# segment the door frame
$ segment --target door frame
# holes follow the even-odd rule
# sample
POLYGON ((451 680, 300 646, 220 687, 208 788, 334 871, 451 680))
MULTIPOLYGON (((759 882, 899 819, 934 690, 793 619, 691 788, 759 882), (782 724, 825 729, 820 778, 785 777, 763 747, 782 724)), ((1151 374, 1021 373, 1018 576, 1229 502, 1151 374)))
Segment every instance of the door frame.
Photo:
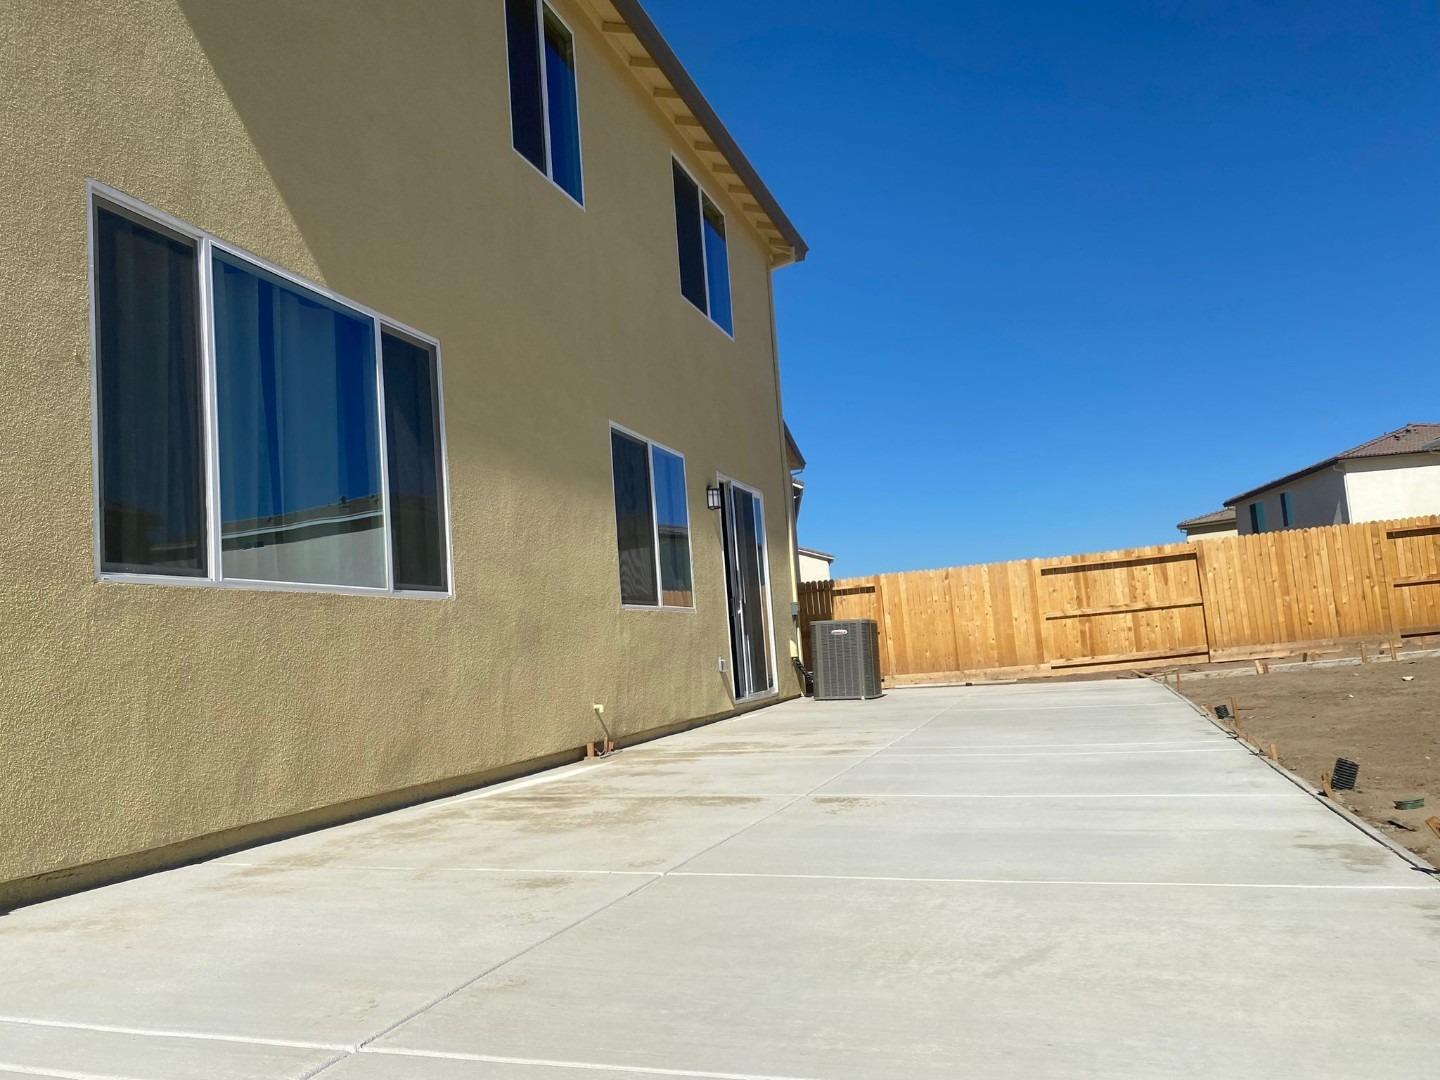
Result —
MULTIPOLYGON (((770 667, 772 684, 768 689, 741 696, 735 693, 737 672, 732 670, 729 682, 733 702, 737 704, 757 701, 778 695, 780 682, 775 655, 775 628, 774 595, 770 572, 770 546, 768 536, 769 517, 766 511, 763 493, 750 485, 717 471, 715 480, 722 490, 726 484, 739 488, 756 499, 760 506, 763 523, 761 535, 764 540, 761 571, 767 600, 770 609, 766 620, 767 632, 766 648, 770 667)), ((720 551, 726 600, 725 611, 731 663, 735 663, 736 649, 734 620, 730 608, 730 573, 725 536, 729 521, 729 502, 725 500, 721 513, 721 525, 722 533, 720 551)))

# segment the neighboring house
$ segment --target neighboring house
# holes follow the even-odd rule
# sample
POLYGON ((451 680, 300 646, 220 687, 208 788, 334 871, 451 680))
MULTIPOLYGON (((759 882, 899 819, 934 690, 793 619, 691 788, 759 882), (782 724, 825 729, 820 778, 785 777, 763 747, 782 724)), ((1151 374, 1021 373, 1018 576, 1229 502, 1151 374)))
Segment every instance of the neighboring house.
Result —
POLYGON ((1225 505, 1236 509, 1239 535, 1283 529, 1395 519, 1440 513, 1440 423, 1412 423, 1310 466, 1229 499, 1225 505))
POLYGON ((164 0, 83 6, 16 0, 7 6, 4 250, 0 599, 0 775, 0 906, 575 759, 589 741, 665 731, 796 694, 792 486, 774 350, 771 271, 804 258, 807 246, 636 0, 487 0, 466 4, 235 4, 164 0))
POLYGON ((1236 521, 1236 510, 1232 507, 1225 508, 1179 522, 1176 527, 1185 533, 1187 540, 1198 540, 1231 537, 1238 535, 1236 521))
POLYGON ((832 554, 808 548, 797 548, 800 578, 801 582, 824 581, 831 581, 831 565, 836 557, 832 554))

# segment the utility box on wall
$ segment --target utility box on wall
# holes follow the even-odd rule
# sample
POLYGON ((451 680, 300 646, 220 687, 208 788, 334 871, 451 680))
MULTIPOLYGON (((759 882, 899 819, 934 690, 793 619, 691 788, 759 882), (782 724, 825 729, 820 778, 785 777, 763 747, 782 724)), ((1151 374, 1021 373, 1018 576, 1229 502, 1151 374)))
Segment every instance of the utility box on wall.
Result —
POLYGON ((811 640, 816 700, 865 699, 878 697, 882 694, 877 625, 873 620, 828 620, 811 624, 811 640))

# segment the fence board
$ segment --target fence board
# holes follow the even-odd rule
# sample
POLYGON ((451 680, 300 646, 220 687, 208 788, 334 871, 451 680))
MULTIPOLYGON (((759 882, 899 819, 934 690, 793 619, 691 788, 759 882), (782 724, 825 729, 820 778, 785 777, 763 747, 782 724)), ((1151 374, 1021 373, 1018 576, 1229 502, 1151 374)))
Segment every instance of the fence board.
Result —
POLYGON ((1343 525, 1115 551, 805 583, 799 588, 802 649, 809 664, 809 624, 820 619, 869 618, 879 625, 882 666, 891 683, 1060 669, 1246 656, 1337 641, 1440 633, 1440 520, 1440 516, 1389 522, 1343 525))

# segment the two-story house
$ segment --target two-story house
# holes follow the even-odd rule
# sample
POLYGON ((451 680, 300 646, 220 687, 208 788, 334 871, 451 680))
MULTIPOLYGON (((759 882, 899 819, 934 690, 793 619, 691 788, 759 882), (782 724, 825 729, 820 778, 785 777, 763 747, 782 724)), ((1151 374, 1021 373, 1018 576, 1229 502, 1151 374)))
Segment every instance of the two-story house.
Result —
POLYGON ((1411 423, 1227 500, 1226 507, 1234 511, 1240 536, 1274 530, 1397 519, 1440 513, 1440 423, 1411 423))
POLYGON ((805 242, 635 0, 489 0, 425 3, 144 0, 118 5, 15 0, 1 16, 7 122, 3 176, 0 463, 0 907, 574 759, 592 740, 630 740, 795 695, 792 491, 780 398, 770 273, 805 256, 805 242))

